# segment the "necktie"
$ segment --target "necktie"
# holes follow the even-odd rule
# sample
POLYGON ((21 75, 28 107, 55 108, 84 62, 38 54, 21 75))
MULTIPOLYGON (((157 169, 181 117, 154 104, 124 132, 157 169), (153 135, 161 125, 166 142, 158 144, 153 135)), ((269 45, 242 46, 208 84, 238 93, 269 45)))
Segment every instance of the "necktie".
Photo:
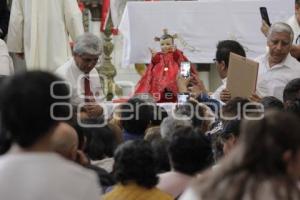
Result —
POLYGON ((91 102, 92 100, 93 94, 90 87, 90 82, 89 77, 88 75, 84 77, 84 88, 85 102, 91 102))

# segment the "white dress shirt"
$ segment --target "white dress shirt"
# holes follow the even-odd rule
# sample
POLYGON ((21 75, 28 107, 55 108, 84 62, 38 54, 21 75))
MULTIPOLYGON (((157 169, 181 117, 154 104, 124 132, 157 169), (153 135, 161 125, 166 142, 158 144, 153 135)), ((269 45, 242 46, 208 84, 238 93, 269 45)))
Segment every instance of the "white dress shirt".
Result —
POLYGON ((220 95, 222 91, 226 88, 227 82, 227 77, 223 79, 222 80, 222 85, 217 88, 213 93, 211 96, 211 98, 219 100, 221 102, 222 102, 220 98, 220 95))
MULTIPOLYGON (((56 70, 56 74, 58 75, 69 83, 72 89, 72 94, 71 101, 72 105, 77 106, 81 103, 83 103, 85 99, 84 96, 85 91, 84 90, 84 79, 87 75, 78 68, 73 58, 69 60, 63 65, 56 70)), ((96 102, 100 102, 104 100, 103 89, 100 84, 100 80, 99 75, 96 69, 94 69, 96 68, 92 69, 88 75, 90 82, 90 87, 96 102)))
POLYGON ((273 96, 281 100, 283 100, 283 91, 288 82, 296 78, 300 78, 300 63, 294 58, 289 54, 283 62, 270 67, 268 59, 268 53, 257 58, 256 59, 257 62, 259 62, 259 68, 257 84, 257 94, 262 97, 267 96, 273 96))

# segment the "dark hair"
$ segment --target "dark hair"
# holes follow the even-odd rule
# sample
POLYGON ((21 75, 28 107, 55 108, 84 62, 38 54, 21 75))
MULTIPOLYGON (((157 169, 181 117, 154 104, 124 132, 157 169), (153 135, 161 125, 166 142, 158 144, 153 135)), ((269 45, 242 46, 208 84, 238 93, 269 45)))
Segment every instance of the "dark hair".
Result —
POLYGON ((123 128, 130 133, 135 134, 144 134, 145 131, 149 124, 152 117, 152 109, 150 105, 146 103, 142 100, 137 98, 130 98, 127 103, 124 103, 121 107, 121 123, 123 128))
POLYGON ((224 124, 224 128, 223 129, 221 132, 220 136, 221 138, 227 140, 225 139, 229 139, 232 135, 233 136, 237 138, 240 136, 240 128, 241 120, 232 120, 228 121, 228 122, 224 124))
POLYGON ((215 59, 219 62, 223 61, 225 62, 225 66, 227 69, 229 62, 230 52, 237 54, 241 56, 246 57, 246 54, 244 49, 241 44, 236 41, 232 40, 222 40, 224 41, 220 41, 217 45, 216 57, 215 59))
POLYGON ((168 117, 168 114, 166 110, 165 109, 165 108, 159 106, 155 106, 153 109, 153 114, 151 120, 151 125, 154 126, 158 126, 160 125, 164 118, 168 117))
POLYGON ((197 102, 191 100, 186 103, 182 105, 179 105, 176 109, 176 114, 184 115, 189 117, 192 122, 193 127, 200 131, 200 132, 204 132, 207 131, 202 129, 206 128, 204 126, 204 120, 203 120, 205 113, 203 106, 197 102))
POLYGON ((271 96, 265 96, 267 97, 263 97, 260 102, 263 104, 265 110, 275 109, 276 110, 283 110, 284 107, 283 102, 276 98, 277 97, 271 96))
POLYGON ((219 169, 213 173, 209 172, 202 177, 199 187, 202 199, 214 200, 223 199, 229 199, 233 200, 242 199, 246 196, 253 195, 253 199, 259 199, 261 192, 260 186, 270 186, 268 193, 275 193, 276 199, 288 199, 287 196, 283 197, 282 195, 289 195, 293 192, 297 191, 296 198, 290 199, 299 199, 299 192, 293 178, 287 174, 287 162, 283 160, 283 155, 287 150, 291 151, 294 160, 296 154, 300 148, 300 136, 299 131, 300 129, 299 118, 289 113, 275 111, 266 113, 263 119, 257 120, 246 121, 242 123, 240 140, 238 144, 221 164, 219 169), (280 189, 280 194, 276 192, 280 189))
POLYGON ((291 80, 285 87, 283 94, 284 106, 286 111, 289 112, 293 113, 299 116, 300 118, 300 78, 296 78, 296 79, 291 80))
MULTIPOLYGON (((239 117, 239 114, 244 114, 245 109, 256 109, 257 107, 257 106, 253 104, 249 104, 250 103, 251 103, 248 99, 240 97, 235 97, 229 101, 223 106, 221 111, 223 114, 223 116, 227 115, 234 117, 239 117), (249 105, 247 105, 248 103, 249 105), (242 113, 239 113, 240 112, 242 113)), ((241 115, 241 119, 242 118, 245 116, 241 115)), ((247 112, 246 114, 248 114, 247 112)))
POLYGON ((11 139, 22 147, 25 148, 31 146, 50 131, 50 129, 57 125, 57 121, 51 117, 51 106, 54 106, 53 109, 53 116, 58 117, 67 117, 70 111, 67 106, 55 106, 55 103, 64 103, 69 102, 69 98, 65 98, 69 93, 67 86, 63 83, 52 85, 56 82, 62 80, 52 74, 46 72, 36 71, 29 72, 18 74, 4 81, 0 91, 1 99, 0 106, 2 118, 3 128, 8 131, 11 139))
POLYGON ((103 127, 93 127, 83 128, 83 131, 85 135, 89 135, 85 152, 86 152, 89 157, 93 160, 100 160, 105 158, 106 157, 113 157, 113 154, 117 146, 117 141, 115 136, 111 129, 107 126, 103 127))
POLYGON ((283 99, 284 103, 289 100, 292 101, 298 99, 300 99, 300 78, 295 78, 297 79, 294 79, 288 82, 288 83, 285 87, 283 93, 283 99))
POLYGON ((171 168, 169 159, 168 155, 168 151, 169 141, 166 139, 158 138, 151 141, 151 145, 153 149, 157 165, 157 173, 161 173, 165 172, 170 171, 171 168))
POLYGON ((173 43, 174 41, 174 37, 172 35, 168 34, 164 34, 160 37, 160 41, 161 40, 171 39, 173 43))
POLYGON ((295 4, 299 4, 298 5, 300 4, 300 0, 295 0, 295 4))
POLYGON ((128 141, 118 147, 115 153, 114 173, 116 180, 124 185, 128 184, 129 182, 133 181, 140 186, 147 188, 151 188, 155 186, 158 182, 158 178, 156 174, 156 162, 153 151, 149 143, 145 141, 141 140, 136 140, 132 141, 128 141))
POLYGON ((178 171, 186 174, 193 175, 198 172, 203 170, 212 164, 213 158, 211 144, 204 134, 200 134, 195 132, 192 127, 182 127, 177 130, 172 136, 170 142, 168 150, 171 162, 173 168, 178 171))

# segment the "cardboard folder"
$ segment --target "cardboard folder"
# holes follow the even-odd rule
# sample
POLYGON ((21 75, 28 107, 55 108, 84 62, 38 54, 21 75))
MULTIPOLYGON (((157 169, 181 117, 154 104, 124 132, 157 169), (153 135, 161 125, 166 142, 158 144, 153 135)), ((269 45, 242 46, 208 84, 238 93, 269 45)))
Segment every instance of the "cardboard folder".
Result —
POLYGON ((256 62, 252 60, 238 55, 230 52, 230 56, 227 77, 227 88, 230 92, 232 98, 237 97, 242 97, 247 98, 251 96, 256 90, 256 87, 258 71, 259 64, 256 62))

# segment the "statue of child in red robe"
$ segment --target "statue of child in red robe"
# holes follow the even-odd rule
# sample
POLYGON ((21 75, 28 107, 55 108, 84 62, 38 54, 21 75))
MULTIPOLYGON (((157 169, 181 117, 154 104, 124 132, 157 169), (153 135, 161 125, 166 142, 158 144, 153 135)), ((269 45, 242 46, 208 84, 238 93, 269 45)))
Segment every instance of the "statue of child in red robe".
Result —
MULTIPOLYGON (((160 38, 156 37, 155 40, 160 42, 161 50, 160 52, 155 52, 154 50, 150 49, 152 56, 151 62, 148 66, 144 74, 138 83, 136 87, 135 94, 140 93, 150 93, 155 98, 157 102, 176 102, 178 90, 176 80, 177 75, 180 68, 180 62, 188 62, 188 59, 184 56, 182 52, 175 47, 174 42, 176 35, 172 35, 168 34, 166 28, 163 35, 160 38)), ((198 73, 197 72, 192 64, 191 69, 191 75, 194 76, 198 73)))

